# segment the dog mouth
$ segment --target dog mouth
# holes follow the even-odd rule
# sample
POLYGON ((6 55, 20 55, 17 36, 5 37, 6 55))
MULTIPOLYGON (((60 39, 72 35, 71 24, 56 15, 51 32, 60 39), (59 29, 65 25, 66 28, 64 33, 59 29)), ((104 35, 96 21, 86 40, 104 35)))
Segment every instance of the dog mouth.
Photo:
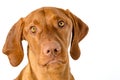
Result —
POLYGON ((65 64, 67 62, 65 61, 58 59, 60 60, 56 59, 51 59, 53 60, 50 60, 42 66, 45 66, 57 64, 65 64))

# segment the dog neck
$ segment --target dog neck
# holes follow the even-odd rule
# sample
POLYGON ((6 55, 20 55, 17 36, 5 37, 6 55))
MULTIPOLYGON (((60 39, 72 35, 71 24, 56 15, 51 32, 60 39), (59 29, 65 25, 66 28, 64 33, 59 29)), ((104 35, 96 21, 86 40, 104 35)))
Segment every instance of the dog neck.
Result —
POLYGON ((70 80, 70 76, 72 76, 68 73, 70 73, 68 69, 67 69, 62 72, 50 72, 48 71, 42 72, 40 71, 44 71, 39 69, 39 71, 33 71, 35 70, 30 67, 32 66, 29 66, 30 72, 30 73, 32 80, 70 80))
POLYGON ((70 72, 69 64, 69 60, 65 65, 64 63, 64 67, 62 67, 59 69, 55 69, 51 67, 50 68, 46 67, 39 66, 37 62, 36 61, 36 57, 33 55, 34 54, 29 51, 28 57, 29 59, 27 67, 29 67, 29 72, 30 70, 29 74, 30 73, 32 79, 30 80, 74 80, 69 78, 72 76, 70 72))

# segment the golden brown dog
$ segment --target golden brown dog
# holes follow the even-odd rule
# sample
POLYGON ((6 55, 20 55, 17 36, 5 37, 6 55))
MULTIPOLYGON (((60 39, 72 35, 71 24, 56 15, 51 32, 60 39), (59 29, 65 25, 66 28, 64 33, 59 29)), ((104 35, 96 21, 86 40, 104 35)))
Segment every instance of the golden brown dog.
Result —
POLYGON ((3 49, 3 53, 7 55, 12 66, 16 66, 20 64, 22 60, 24 55, 23 52, 22 44, 22 40, 26 40, 28 43, 28 63, 26 67, 24 68, 20 74, 15 80, 74 80, 74 79, 70 71, 68 53, 68 48, 70 43, 71 43, 70 48, 70 54, 72 58, 76 60, 79 58, 80 54, 80 50, 78 46, 78 44, 86 35, 88 31, 88 28, 86 24, 81 20, 73 14, 68 10, 64 10, 59 8, 51 7, 44 7, 34 11, 24 18, 22 18, 16 23, 13 26, 9 32, 4 46, 3 49), (72 36, 71 38, 71 34, 72 32, 72 36))

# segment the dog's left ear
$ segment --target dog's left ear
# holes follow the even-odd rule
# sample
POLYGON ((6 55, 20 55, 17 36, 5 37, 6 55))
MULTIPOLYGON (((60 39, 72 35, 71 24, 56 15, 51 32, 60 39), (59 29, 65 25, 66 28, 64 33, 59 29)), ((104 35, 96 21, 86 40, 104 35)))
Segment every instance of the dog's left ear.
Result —
POLYGON ((23 18, 22 18, 14 24, 9 32, 7 36, 6 41, 5 43, 2 52, 3 50, 3 53, 7 55, 12 66, 16 66, 19 65, 23 58, 24 53, 23 55, 22 41, 22 37, 23 23, 23 18))
POLYGON ((76 60, 80 57, 80 49, 78 45, 79 42, 85 37, 88 32, 88 28, 89 29, 87 25, 81 20, 76 16, 73 14, 68 10, 66 10, 67 13, 69 17, 72 21, 73 26, 72 37, 71 43, 70 54, 73 59, 76 60))

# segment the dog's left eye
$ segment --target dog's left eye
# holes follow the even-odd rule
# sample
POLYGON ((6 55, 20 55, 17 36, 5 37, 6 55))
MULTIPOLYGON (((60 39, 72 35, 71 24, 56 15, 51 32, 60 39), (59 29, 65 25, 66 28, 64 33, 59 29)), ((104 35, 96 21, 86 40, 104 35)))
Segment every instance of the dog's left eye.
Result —
POLYGON ((62 21, 62 20, 58 22, 58 26, 62 28, 62 26, 63 28, 65 24, 64 21, 62 21))
POLYGON ((32 33, 34 33, 38 30, 37 29, 35 26, 31 26, 30 29, 32 33))

